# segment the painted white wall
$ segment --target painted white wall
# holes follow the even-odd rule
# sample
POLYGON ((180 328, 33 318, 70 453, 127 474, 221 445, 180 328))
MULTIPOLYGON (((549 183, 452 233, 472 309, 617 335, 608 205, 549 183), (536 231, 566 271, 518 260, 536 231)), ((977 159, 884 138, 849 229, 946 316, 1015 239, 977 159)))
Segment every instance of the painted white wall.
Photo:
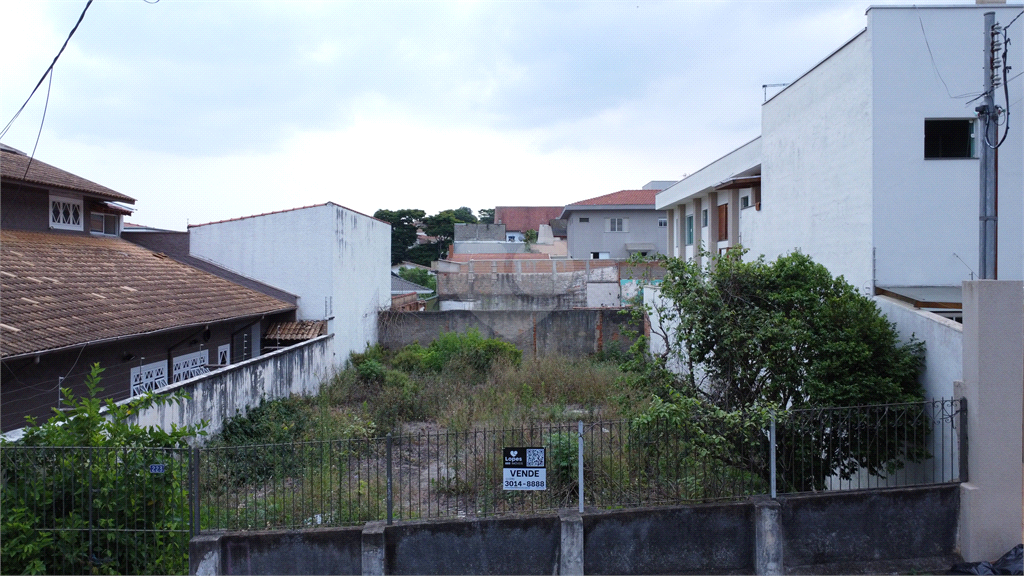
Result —
POLYGON ((679 204, 691 201, 694 196, 705 193, 718 184, 733 176, 749 170, 761 163, 762 147, 762 138, 758 137, 734 150, 668 188, 657 194, 656 199, 656 209, 663 210, 675 207, 679 204))
POLYGON ((751 259, 763 254, 770 260, 798 249, 859 288, 872 281, 871 177, 872 173, 871 52, 870 37, 863 32, 762 106, 762 210, 753 218, 744 218, 741 231, 751 259))
MULTIPOLYGON (((868 32, 874 49, 871 63, 873 91, 874 226, 878 285, 957 285, 971 277, 968 268, 952 255, 956 252, 973 270, 978 271, 979 159, 923 159, 924 118, 975 118, 974 103, 955 95, 980 93, 983 85, 984 12, 996 11, 996 21, 1006 24, 1021 11, 1021 6, 970 6, 918 8, 873 7, 868 12, 868 32)), ((1009 82, 1011 109, 1009 136, 999 152, 999 279, 1022 279, 1021 224, 1024 156, 1021 105, 1024 83, 1019 79, 1009 82)), ((1024 66, 1024 42, 1016 41, 1010 44, 1011 75, 1024 66)), ((1001 89, 995 101, 1004 103, 1001 89)))
POLYGON ((334 334, 335 362, 342 365, 351 351, 362 351, 368 343, 376 343, 376 312, 390 305, 390 225, 332 203, 322 205, 190 227, 190 251, 192 256, 206 260, 235 272, 298 295, 297 318, 303 320, 328 319, 328 332, 334 334))
POLYGON ((955 397, 954 382, 962 380, 963 376, 962 365, 963 344, 962 325, 954 321, 914 307, 896 299, 880 295, 873 298, 881 311, 890 321, 895 322, 901 338, 905 343, 912 336, 925 342, 926 350, 924 370, 920 379, 926 400, 955 397))

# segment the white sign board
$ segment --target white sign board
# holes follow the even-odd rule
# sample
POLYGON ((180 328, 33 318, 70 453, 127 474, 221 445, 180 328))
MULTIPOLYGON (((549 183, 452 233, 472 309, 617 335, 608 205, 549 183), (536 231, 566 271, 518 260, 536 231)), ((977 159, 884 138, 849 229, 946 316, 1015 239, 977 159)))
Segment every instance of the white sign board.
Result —
POLYGON ((503 451, 503 490, 546 490, 546 449, 542 447, 505 447, 503 451))

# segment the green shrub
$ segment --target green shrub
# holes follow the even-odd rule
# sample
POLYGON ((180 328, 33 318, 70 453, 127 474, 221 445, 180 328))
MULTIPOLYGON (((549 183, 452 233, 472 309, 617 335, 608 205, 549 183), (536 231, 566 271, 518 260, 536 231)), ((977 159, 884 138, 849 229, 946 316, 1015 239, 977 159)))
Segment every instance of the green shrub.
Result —
POLYGON ((425 349, 416 342, 405 347, 395 355, 392 361, 394 368, 408 372, 415 372, 421 370, 423 366, 423 360, 426 353, 425 349))
POLYGON ((383 364, 374 359, 367 359, 358 365, 357 369, 360 379, 366 382, 381 382, 384 378, 386 370, 383 364))
POLYGON ((423 359, 423 367, 440 373, 449 363, 458 362, 479 373, 485 373, 495 361, 501 360, 515 366, 521 365, 522 353, 511 344, 495 339, 483 339, 475 328, 461 334, 450 332, 443 333, 429 345, 423 359))

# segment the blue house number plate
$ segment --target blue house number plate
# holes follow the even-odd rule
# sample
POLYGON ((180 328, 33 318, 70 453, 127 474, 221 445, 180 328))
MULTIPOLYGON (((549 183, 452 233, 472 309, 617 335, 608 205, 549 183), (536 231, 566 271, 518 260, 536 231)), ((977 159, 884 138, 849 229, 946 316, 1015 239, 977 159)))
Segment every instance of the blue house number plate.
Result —
POLYGON ((166 464, 150 464, 149 469, 150 473, 155 474, 161 474, 165 472, 166 464))

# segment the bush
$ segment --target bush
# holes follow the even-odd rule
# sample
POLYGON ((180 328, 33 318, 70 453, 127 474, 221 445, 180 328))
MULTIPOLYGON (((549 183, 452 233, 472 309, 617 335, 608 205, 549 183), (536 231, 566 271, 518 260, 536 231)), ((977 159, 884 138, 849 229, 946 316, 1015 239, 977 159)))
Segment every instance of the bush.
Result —
POLYGON ((367 359, 357 366, 357 372, 361 380, 372 383, 381 382, 384 378, 386 370, 382 363, 374 359, 367 359))
POLYGON ((62 388, 64 408, 40 426, 31 417, 20 442, 0 442, 3 474, 0 529, 0 562, 5 573, 185 573, 188 568, 189 508, 187 491, 188 439, 203 433, 203 425, 172 428, 170 432, 154 427, 142 427, 132 421, 132 415, 142 409, 180 401, 181 396, 157 396, 151 394, 120 406, 109 400, 99 400, 101 367, 95 363, 85 380, 89 396, 78 398, 68 388, 62 388), (163 472, 153 473, 153 464, 165 466, 163 472), (138 530, 147 530, 147 538, 138 538, 138 530))
POLYGON ((392 360, 392 365, 397 369, 407 372, 415 372, 421 370, 423 366, 423 360, 426 353, 426 349, 416 343, 407 346, 397 353, 392 360))
POLYGON ((480 374, 486 373, 493 363, 499 359, 515 366, 521 365, 522 353, 511 344, 495 339, 483 339, 475 328, 463 334, 452 332, 443 333, 429 345, 421 363, 426 368, 440 373, 448 364, 456 361, 464 363, 470 368, 480 374))

